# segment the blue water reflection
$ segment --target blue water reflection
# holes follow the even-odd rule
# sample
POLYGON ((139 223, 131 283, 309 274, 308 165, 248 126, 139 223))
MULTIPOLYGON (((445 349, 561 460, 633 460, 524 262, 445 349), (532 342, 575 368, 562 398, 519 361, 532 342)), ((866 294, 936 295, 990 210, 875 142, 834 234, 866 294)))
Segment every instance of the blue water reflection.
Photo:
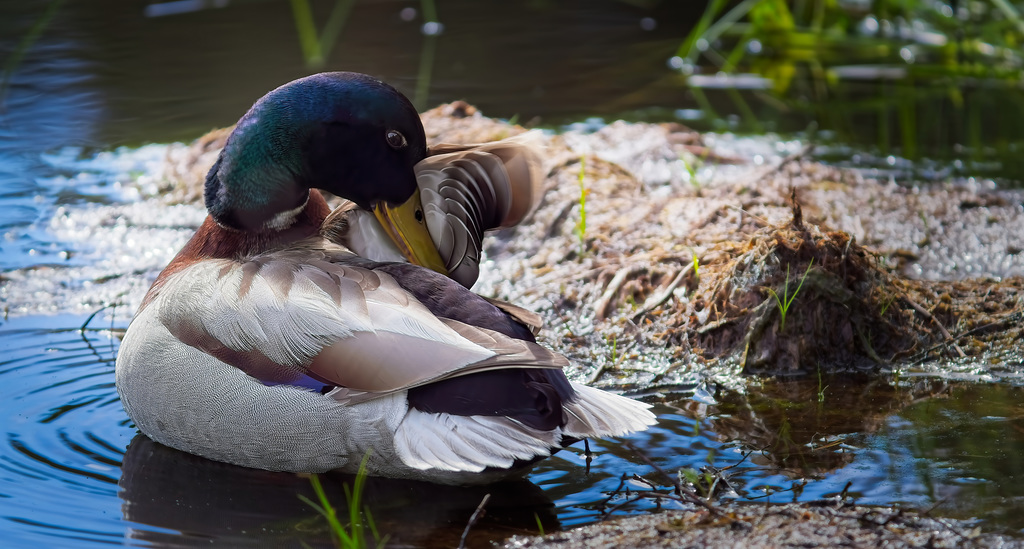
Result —
MULTIPOLYGON (((272 540, 281 546, 319 545, 330 541, 324 526, 297 495, 313 496, 306 478, 298 475, 264 472, 217 463, 166 448, 137 435, 120 406, 113 383, 113 368, 123 321, 96 316, 82 332, 83 316, 9 318, 0 328, 0 422, 4 427, 0 459, 0 528, 7 546, 87 547, 111 542, 143 545, 176 546, 218 542, 234 546, 254 546, 272 540)), ((887 415, 873 432, 837 433, 844 442, 825 453, 846 455, 837 468, 822 467, 831 458, 810 453, 802 457, 805 467, 778 466, 779 457, 766 448, 743 459, 750 445, 716 431, 717 427, 737 428, 725 398, 694 416, 692 402, 682 394, 657 405, 660 421, 653 430, 629 437, 628 442, 669 474, 710 464, 726 469, 733 492, 722 497, 776 501, 809 501, 844 494, 861 503, 927 507, 942 500, 946 513, 983 517, 1012 530, 1020 528, 1019 468, 1024 440, 1018 420, 1020 390, 1001 386, 955 386, 959 399, 930 399, 887 415), (1006 415, 992 415, 1002 405, 1006 415), (964 402, 980 407, 972 412, 964 402)), ((488 516, 473 532, 475 543, 536 531, 538 519, 547 532, 600 520, 614 507, 616 516, 655 511, 660 502, 645 497, 628 504, 624 491, 617 491, 623 476, 640 475, 663 487, 669 484, 638 455, 617 441, 592 441, 595 458, 588 469, 581 443, 541 463, 526 481, 469 489, 373 478, 367 486, 367 501, 381 530, 392 533, 396 544, 439 547, 456 545, 466 521, 485 493, 493 493, 488 516)), ((327 475, 328 493, 343 508, 343 475, 327 475)), ((678 508, 674 501, 660 500, 661 508, 678 508)), ((630 490, 647 488, 639 482, 629 481, 630 490)), ((767 413, 760 428, 772 422, 767 413)))
MULTIPOLYGON (((57 273, 54 285, 88 285, 88 277, 74 278, 62 269, 102 261, 102 250, 87 231, 73 240, 56 235, 63 212, 95 212, 100 206, 134 201, 140 191, 123 183, 141 173, 152 174, 165 149, 138 144, 194 138, 210 128, 228 124, 265 90, 304 73, 286 2, 241 2, 228 9, 146 20, 143 9, 124 9, 109 0, 98 3, 69 3, 7 80, 0 108, 0 286, 15 268, 28 277, 57 273)), ((100 544, 182 546, 216 543, 231 546, 325 544, 329 539, 323 524, 296 495, 311 495, 308 480, 300 476, 243 469, 176 452, 139 437, 122 409, 113 384, 114 359, 130 312, 121 308, 102 312, 82 330, 86 315, 19 316, 0 310, 0 544, 11 547, 92 547, 100 544)), ((1024 529, 1024 405, 1020 387, 960 386, 929 392, 921 403, 879 388, 866 400, 844 401, 833 395, 818 409, 813 387, 773 400, 723 392, 694 405, 688 393, 653 397, 660 425, 627 441, 672 476, 681 468, 725 467, 737 499, 804 501, 846 495, 862 503, 927 507, 940 502, 939 512, 982 517, 1010 530, 1024 529), (846 409, 848 417, 828 416, 829 411, 846 409)), ((690 119, 697 110, 679 101, 679 88, 652 84, 684 32, 686 3, 662 3, 654 32, 640 27, 646 12, 626 2, 608 2, 601 10, 589 10, 585 2, 562 2, 539 14, 556 23, 526 35, 519 20, 493 16, 493 9, 467 8, 438 41, 438 69, 426 99, 429 104, 466 97, 496 116, 576 117, 636 108, 633 92, 652 83, 650 101, 690 119), (488 35, 509 37, 490 48, 460 48, 459 43, 481 44, 488 35), (516 71, 494 61, 516 55, 516 71), (633 70, 653 59, 656 72, 633 70)), ((541 463, 526 481, 470 490, 372 478, 366 494, 380 529, 406 545, 452 547, 484 493, 493 493, 488 515, 470 534, 476 544, 542 528, 550 531, 601 520, 609 509, 623 516, 676 506, 671 500, 629 499, 617 487, 634 474, 668 485, 641 457, 616 441, 593 441, 596 458, 589 465, 579 444, 541 463)), ((422 38, 417 27, 397 16, 407 2, 360 2, 362 24, 351 28, 325 67, 361 70, 384 76, 412 94, 422 38)), ((7 59, 38 16, 36 3, 0 1, 0 58, 7 59)), ((341 506, 343 476, 328 475, 328 495, 341 506)), ((833 392, 867 392, 860 382, 834 380, 833 392)), ((54 310, 81 309, 80 304, 54 303, 54 310)))

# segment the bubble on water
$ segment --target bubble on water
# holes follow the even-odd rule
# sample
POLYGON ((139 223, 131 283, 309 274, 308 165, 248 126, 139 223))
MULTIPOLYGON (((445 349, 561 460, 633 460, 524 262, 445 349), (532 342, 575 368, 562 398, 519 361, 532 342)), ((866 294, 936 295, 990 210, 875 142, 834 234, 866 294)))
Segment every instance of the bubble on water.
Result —
POLYGON ((863 19, 860 25, 861 27, 861 31, 866 34, 873 34, 878 32, 879 26, 878 20, 872 16, 868 16, 863 19))
POLYGON ((421 30, 422 34, 429 36, 435 36, 440 35, 443 31, 444 27, 442 23, 435 21, 428 21, 422 25, 421 30))
POLYGON ((674 113, 677 118, 683 120, 699 120, 704 118, 704 112, 699 109, 677 109, 674 113))

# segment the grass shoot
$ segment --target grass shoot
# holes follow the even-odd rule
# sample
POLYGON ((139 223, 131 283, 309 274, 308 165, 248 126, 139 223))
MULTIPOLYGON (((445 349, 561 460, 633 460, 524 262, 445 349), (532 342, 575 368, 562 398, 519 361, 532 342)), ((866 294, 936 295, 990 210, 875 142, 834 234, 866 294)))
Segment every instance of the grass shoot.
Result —
POLYGON ((786 321, 788 312, 792 303, 799 293, 805 280, 813 264, 813 257, 791 297, 789 294, 790 272, 790 266, 787 264, 787 272, 786 279, 783 290, 783 296, 780 298, 779 294, 772 288, 767 289, 775 299, 781 318, 779 331, 782 332, 785 328, 786 321))
POLYGON ((823 381, 820 363, 817 368, 818 387, 817 396, 819 404, 823 404, 825 400, 825 392, 829 385, 823 385, 823 381))
POLYGON ((694 287, 699 286, 700 280, 700 274, 699 270, 700 266, 699 258, 695 250, 691 250, 695 283, 694 287))
POLYGON ((336 547, 343 549, 367 549, 366 531, 367 527, 376 542, 377 549, 383 547, 387 541, 388 537, 381 538, 368 507, 361 509, 363 489, 367 475, 366 466, 369 456, 367 451, 360 464, 355 480, 351 489, 348 484, 344 485, 345 495, 349 511, 348 524, 343 524, 338 517, 337 511, 330 503, 318 475, 312 475, 310 479, 313 489, 318 501, 313 501, 301 494, 298 497, 324 517, 327 521, 336 547))
POLYGON ((579 206, 579 217, 574 231, 578 238, 581 257, 585 252, 586 216, 586 199, 589 192, 585 185, 585 157, 580 156, 580 167, 578 175, 578 183, 580 191, 579 206))

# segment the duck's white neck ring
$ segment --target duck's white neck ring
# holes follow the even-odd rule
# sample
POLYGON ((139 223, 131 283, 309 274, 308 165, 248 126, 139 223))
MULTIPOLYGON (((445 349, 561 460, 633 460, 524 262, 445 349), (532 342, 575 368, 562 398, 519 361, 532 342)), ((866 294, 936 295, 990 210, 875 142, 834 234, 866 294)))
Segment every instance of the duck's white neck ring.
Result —
POLYGON ((289 228, 294 224, 297 217, 305 208, 308 203, 309 199, 307 194, 306 200, 300 205, 293 209, 277 213, 269 220, 263 224, 263 228, 276 231, 284 230, 289 228))

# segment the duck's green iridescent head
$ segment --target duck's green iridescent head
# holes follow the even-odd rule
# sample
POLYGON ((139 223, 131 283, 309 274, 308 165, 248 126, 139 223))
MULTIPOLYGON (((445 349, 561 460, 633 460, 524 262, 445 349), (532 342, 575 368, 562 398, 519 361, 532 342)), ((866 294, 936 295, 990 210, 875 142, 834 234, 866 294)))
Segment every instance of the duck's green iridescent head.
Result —
POLYGON ((347 72, 317 74, 285 84, 264 96, 241 118, 217 161, 208 174, 205 189, 206 206, 213 217, 221 226, 248 231, 281 228, 306 201, 311 188, 323 189, 370 209, 381 203, 398 204, 406 202, 417 188, 413 166, 426 156, 425 135, 418 114, 410 101, 394 88, 370 76, 347 72))

